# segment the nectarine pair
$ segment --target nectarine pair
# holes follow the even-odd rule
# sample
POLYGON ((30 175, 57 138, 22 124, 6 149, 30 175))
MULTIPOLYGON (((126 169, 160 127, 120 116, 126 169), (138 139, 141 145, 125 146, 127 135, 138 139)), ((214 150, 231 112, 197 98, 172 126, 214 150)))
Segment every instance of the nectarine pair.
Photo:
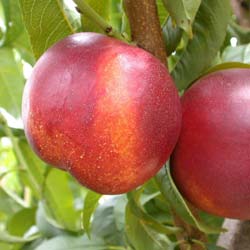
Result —
POLYGON ((112 38, 93 33, 79 33, 68 37, 54 45, 39 59, 25 88, 23 100, 23 118, 26 135, 34 150, 44 161, 70 172, 83 185, 100 193, 115 194, 127 192, 137 187, 156 174, 169 157, 176 145, 171 161, 173 178, 184 197, 201 209, 221 216, 250 219, 250 69, 232 69, 216 72, 202 78, 187 91, 182 98, 182 113, 178 93, 171 78, 164 65, 153 56, 145 51, 112 38))

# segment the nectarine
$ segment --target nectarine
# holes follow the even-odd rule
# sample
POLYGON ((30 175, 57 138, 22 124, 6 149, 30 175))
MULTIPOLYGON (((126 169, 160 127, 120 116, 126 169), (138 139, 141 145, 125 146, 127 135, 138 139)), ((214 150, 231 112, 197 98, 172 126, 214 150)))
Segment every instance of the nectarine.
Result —
POLYGON ((70 172, 80 183, 97 192, 107 194, 115 194, 127 192, 142 184, 154 175, 162 166, 168 158, 176 143, 180 131, 181 117, 181 107, 178 93, 171 78, 164 65, 148 52, 115 39, 97 33, 78 33, 65 38, 46 51, 36 64, 30 78, 25 87, 22 112, 25 131, 28 140, 35 151, 43 160, 53 165, 70 172))
POLYGON ((208 212, 219 216, 243 219, 250 219, 250 69, 236 68, 214 72, 202 78, 192 85, 185 93, 181 100, 183 116, 182 121, 182 127, 180 137, 171 159, 171 169, 174 181, 184 197, 197 207, 208 212))

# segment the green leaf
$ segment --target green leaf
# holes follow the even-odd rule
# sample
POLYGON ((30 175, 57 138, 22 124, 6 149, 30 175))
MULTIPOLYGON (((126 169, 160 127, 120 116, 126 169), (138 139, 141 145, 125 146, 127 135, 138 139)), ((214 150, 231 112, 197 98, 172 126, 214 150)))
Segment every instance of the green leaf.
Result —
MULTIPOLYGON (((111 3, 111 0, 86 0, 85 2, 93 9, 104 19, 108 22, 110 21, 109 19, 109 15, 111 3)), ((83 31, 94 32, 101 33, 105 33, 99 26, 83 14, 82 17, 82 23, 83 31)))
POLYGON ((56 220, 64 228, 73 231, 80 231, 80 216, 77 212, 74 207, 74 200, 72 192, 69 187, 68 174, 65 172, 54 168, 49 171, 48 175, 44 184, 44 196, 46 203, 45 203, 56 220))
POLYGON ((32 151, 25 140, 19 140, 19 147, 22 155, 21 156, 26 165, 27 170, 29 174, 28 177, 32 185, 31 187, 34 192, 39 199, 43 198, 49 213, 56 221, 60 226, 64 228, 69 230, 76 231, 80 230, 80 216, 78 212, 74 209, 74 202, 73 195, 70 189, 68 181, 68 175, 67 173, 57 169, 52 169, 48 170, 45 163, 40 160, 32 151), (45 179, 46 174, 47 174, 47 178, 45 179))
POLYGON ((173 71, 172 75, 179 90, 182 90, 186 88, 206 70, 208 69, 210 65, 220 48, 223 43, 226 33, 226 28, 230 18, 230 1, 226 0, 203 0, 201 4, 195 19, 193 26, 193 31, 194 35, 193 39, 189 41, 186 48, 183 52, 179 61, 173 71))
POLYGON ((7 250, 13 250, 13 244, 8 243, 0 242, 0 249, 7 250))
POLYGON ((158 174, 156 176, 156 180, 163 195, 170 204, 175 211, 185 222, 194 226, 198 228, 199 230, 208 234, 215 234, 219 233, 223 231, 223 229, 208 225, 199 220, 194 216, 186 203, 184 199, 179 192, 172 179, 169 166, 166 166, 166 169, 162 168, 158 174))
POLYGON ((167 55, 171 55, 171 53, 175 51, 182 37, 182 30, 178 27, 173 24, 171 17, 169 17, 162 27, 163 37, 164 40, 167 53, 167 55))
POLYGON ((125 209, 128 201, 127 200, 126 195, 121 195, 118 200, 114 205, 114 209, 113 211, 115 223, 116 227, 118 231, 123 231, 125 226, 125 209))
POLYGON ((11 199, 1 188, 0 191, 0 212, 5 213, 3 214, 11 215, 15 213, 20 209, 20 205, 19 204, 14 201, 16 200, 11 199))
POLYGON ((162 224, 157 221, 151 216, 144 211, 139 203, 139 200, 136 200, 133 194, 135 192, 131 192, 133 193, 129 194, 129 201, 128 206, 130 206, 131 211, 134 215, 134 216, 138 217, 141 221, 143 223, 148 227, 149 227, 159 233, 167 235, 172 234, 174 234, 181 231, 181 230, 182 229, 171 226, 166 226, 162 224))
POLYGON ((120 219, 119 217, 119 222, 117 220, 117 210, 115 213, 116 206, 124 201, 124 196, 122 195, 118 195, 120 196, 103 196, 103 203, 98 206, 94 215, 92 223, 92 228, 91 233, 96 236, 100 238, 103 238, 107 244, 118 245, 124 245, 124 231, 125 219, 124 221, 125 215, 125 209, 119 211, 120 219), (118 223, 119 223, 119 229, 118 227, 118 223))
POLYGON ((215 66, 211 68, 203 74, 203 76, 210 73, 220 70, 228 69, 233 68, 250 68, 250 64, 248 64, 237 62, 226 62, 224 63, 215 65, 215 66))
POLYGON ((33 235, 28 237, 20 237, 11 235, 6 232, 2 231, 0 231, 0 241, 7 243, 23 243, 30 242, 40 237, 38 234, 33 235))
POLYGON ((36 59, 37 59, 51 46, 58 41, 71 34, 75 32, 74 31, 62 7, 63 6, 60 0, 39 1, 33 0, 19 0, 25 25, 29 35, 33 51, 36 59))
POLYGON ((7 45, 16 40, 24 30, 24 27, 20 10, 19 1, 17 0, 4 0, 0 1, 2 2, 4 13, 4 22, 6 29, 4 40, 4 44, 7 45))
POLYGON ((237 44, 245 44, 250 43, 250 30, 249 28, 245 28, 237 24, 236 22, 232 21, 231 21, 228 27, 228 32, 229 30, 230 37, 236 37, 237 39, 237 44))
POLYGON ((147 222, 140 218, 141 217, 136 216, 130 203, 129 202, 126 208, 126 233, 129 241, 136 250, 162 250, 171 249, 172 242, 168 239, 166 235, 162 234, 159 233, 147 225, 147 222))
POLYGON ((232 47, 230 46, 225 49, 222 54, 221 60, 223 61, 221 62, 235 62, 250 63, 250 44, 246 44, 248 45, 241 45, 236 47, 232 47))
POLYGON ((21 164, 26 164, 23 166, 27 171, 28 175, 26 176, 25 172, 24 174, 24 178, 28 178, 29 180, 30 187, 33 191, 37 198, 41 198, 42 187, 44 183, 44 176, 47 170, 46 164, 38 158, 36 154, 32 151, 26 140, 27 139, 21 139, 19 140, 18 141, 18 147, 20 151, 20 154, 18 158, 22 157, 21 158, 22 161, 21 164))
POLYGON ((160 21, 161 26, 166 20, 169 15, 169 14, 166 10, 166 9, 162 0, 158 0, 156 1, 157 5, 158 14, 160 21))
POLYGON ((30 64, 34 66, 35 60, 32 50, 30 42, 27 31, 25 29, 20 36, 19 34, 19 36, 16 40, 11 43, 12 47, 16 49, 19 53, 23 60, 24 60, 30 64))
MULTIPOLYGON (((15 128, 10 127, 10 128, 12 132, 15 137, 24 137, 24 133, 23 129, 15 128)), ((4 137, 7 136, 4 129, 3 125, 0 124, 0 137, 4 137)))
POLYGON ((12 216, 7 223, 7 231, 12 235, 19 236, 23 236, 28 230, 31 226, 35 225, 35 220, 36 208, 26 208, 28 209, 23 209, 19 211, 12 216))
POLYGON ((163 0, 163 2, 167 9, 170 15, 179 27, 186 31, 190 36, 191 38, 192 36, 192 24, 197 12, 199 7, 201 3, 201 0, 177 0, 179 1, 173 0, 163 0))
POLYGON ((47 219, 46 213, 44 209, 44 207, 41 202, 39 202, 37 211, 36 216, 36 224, 38 228, 40 233, 45 237, 43 238, 50 238, 55 237, 59 235, 66 234, 65 231, 58 229, 60 228, 55 227, 51 224, 49 222, 47 219))
POLYGON ((105 244, 102 239, 96 238, 88 239, 87 236, 80 236, 76 237, 70 236, 59 236, 46 241, 45 241, 39 246, 34 250, 84 250, 108 250, 108 248, 105 244))
POLYGON ((22 93, 24 85, 24 79, 21 68, 21 63, 20 58, 17 58, 17 56, 11 48, 3 47, 0 50, 0 107, 4 108, 7 111, 14 116, 19 118, 21 111, 21 105, 22 93))
POLYGON ((89 190, 86 196, 84 201, 83 218, 83 225, 84 229, 90 238, 90 223, 91 217, 93 214, 98 205, 98 202, 102 195, 94 192, 90 190, 89 190))
MULTIPOLYGON (((121 4, 121 0, 85 0, 86 3, 94 10, 108 23, 113 27, 119 31, 123 30, 122 29, 122 20, 123 14, 121 11, 122 7, 121 4)), ((105 33, 98 25, 83 14, 82 17, 82 22, 83 30, 86 31, 101 33, 105 33)))

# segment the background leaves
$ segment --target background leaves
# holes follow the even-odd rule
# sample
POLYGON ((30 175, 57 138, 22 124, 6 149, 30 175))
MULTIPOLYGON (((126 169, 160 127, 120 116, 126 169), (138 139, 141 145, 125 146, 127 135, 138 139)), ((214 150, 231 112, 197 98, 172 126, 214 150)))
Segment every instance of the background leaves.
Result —
MULTIPOLYGON (((24 136, 23 130, 10 127, 1 121, 0 128, 0 249, 9 250, 48 250, 78 249, 97 250, 101 249, 132 250, 176 249, 179 243, 175 234, 184 229, 175 227, 171 208, 173 208, 184 221, 209 234, 208 249, 216 249, 215 244, 222 220, 204 213, 199 213, 199 220, 194 216, 173 183, 169 169, 161 171, 156 178, 159 187, 154 179, 130 195, 102 196, 82 187, 65 172, 53 169, 39 159, 30 148, 24 136)), ((243 29, 231 18, 229 0, 179 0, 157 0, 158 12, 169 61, 169 66, 179 90, 184 90, 196 79, 204 74, 215 70, 233 67, 250 67, 249 65, 240 63, 249 63, 249 30, 243 29), (237 43, 232 47, 231 37, 237 38, 237 43)), ((46 1, 30 0, 0 0, 0 110, 20 119, 21 98, 25 80, 23 66, 27 63, 33 65, 46 49, 59 40, 75 32, 84 31, 102 32, 93 22, 75 11, 73 1, 53 0, 46 1)), ((130 36, 128 21, 124 12, 121 0, 87 0, 87 3, 117 30, 130 36)), ((15 127, 20 127, 18 120, 14 120, 15 127)))

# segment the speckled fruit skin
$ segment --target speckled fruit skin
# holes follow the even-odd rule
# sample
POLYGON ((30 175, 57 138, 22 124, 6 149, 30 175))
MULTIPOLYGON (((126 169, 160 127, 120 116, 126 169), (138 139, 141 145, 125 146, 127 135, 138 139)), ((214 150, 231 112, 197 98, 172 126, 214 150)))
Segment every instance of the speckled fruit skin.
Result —
POLYGON ((182 121, 182 127, 180 137, 171 159, 171 169, 174 180, 177 186, 185 198, 199 208, 210 213, 224 217, 243 219, 250 219, 250 69, 229 69, 212 73, 198 80, 184 95, 181 100, 183 116, 182 121))
POLYGON ((181 123, 181 106, 178 93, 169 74, 163 64, 146 51, 100 34, 92 33, 79 33, 68 37, 59 42, 47 51, 39 60, 35 66, 32 74, 25 87, 22 113, 25 131, 28 140, 36 153, 45 161, 60 168, 68 171, 83 185, 97 192, 105 194, 117 194, 127 192, 142 184, 157 173, 168 158, 176 143, 179 135, 181 123))

